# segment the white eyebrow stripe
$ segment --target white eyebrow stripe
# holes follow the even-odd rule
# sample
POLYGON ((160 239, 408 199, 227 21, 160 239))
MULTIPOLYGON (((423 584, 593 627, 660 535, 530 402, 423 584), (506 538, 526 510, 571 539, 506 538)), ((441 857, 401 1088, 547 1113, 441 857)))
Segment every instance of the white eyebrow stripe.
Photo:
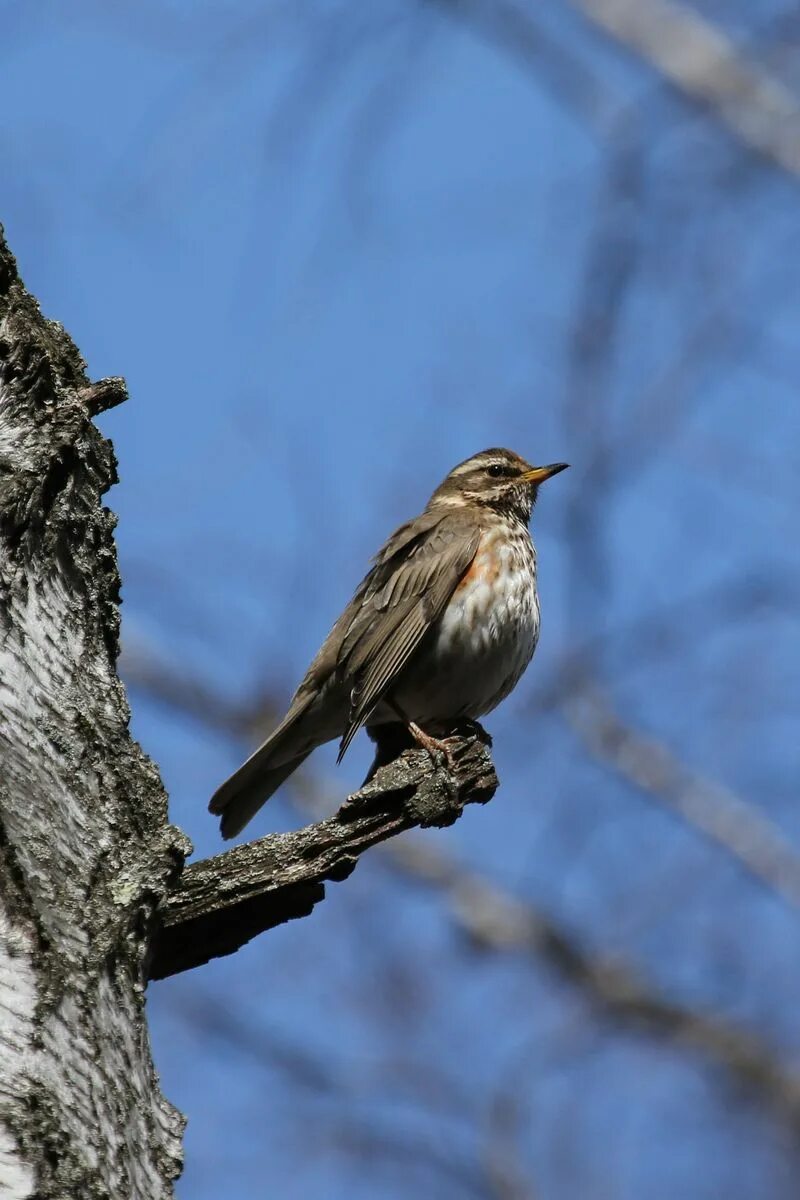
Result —
POLYGON ((451 477, 458 476, 471 473, 478 469, 484 468, 493 465, 506 465, 504 460, 496 458, 473 458, 459 465, 450 472, 451 477))

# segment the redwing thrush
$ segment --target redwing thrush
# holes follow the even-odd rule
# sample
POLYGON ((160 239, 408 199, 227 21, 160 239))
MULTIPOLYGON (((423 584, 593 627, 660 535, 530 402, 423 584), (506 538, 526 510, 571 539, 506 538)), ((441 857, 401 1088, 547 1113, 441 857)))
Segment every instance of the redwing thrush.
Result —
POLYGON ((236 835, 270 796, 316 747, 340 736, 339 761, 360 727, 403 721, 417 741, 431 750, 445 747, 422 729, 486 715, 511 692, 531 659, 538 640, 540 617, 536 575, 536 553, 527 527, 540 483, 566 468, 563 462, 535 468, 509 450, 490 448, 456 466, 436 490, 422 513, 393 532, 373 561, 373 565, 331 631, 295 693, 286 716, 269 738, 213 795, 209 810, 221 815, 221 833, 227 838, 236 835))

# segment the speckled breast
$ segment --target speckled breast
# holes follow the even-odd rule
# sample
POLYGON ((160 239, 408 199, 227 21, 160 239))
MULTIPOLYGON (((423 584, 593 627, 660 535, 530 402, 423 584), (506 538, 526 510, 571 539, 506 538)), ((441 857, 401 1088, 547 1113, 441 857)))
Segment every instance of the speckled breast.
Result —
POLYGON ((518 523, 511 526, 499 523, 484 531, 472 564, 457 587, 436 629, 431 634, 413 672, 398 689, 397 698, 409 717, 420 722, 461 717, 477 718, 493 709, 513 689, 531 659, 538 640, 540 617, 536 578, 536 555, 527 527, 518 523))

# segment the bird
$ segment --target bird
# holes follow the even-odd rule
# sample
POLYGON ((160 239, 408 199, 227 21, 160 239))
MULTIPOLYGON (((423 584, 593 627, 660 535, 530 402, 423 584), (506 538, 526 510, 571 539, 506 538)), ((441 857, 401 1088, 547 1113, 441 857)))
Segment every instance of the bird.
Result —
POLYGON ((360 728, 402 722, 415 742, 434 755, 448 746, 435 732, 462 720, 474 721, 492 711, 515 687, 537 648, 540 623, 536 552, 528 527, 540 485, 569 466, 564 462, 535 467, 510 450, 493 447, 456 464, 433 493, 423 511, 391 533, 309 667, 278 727, 212 796, 208 809, 219 817, 223 838, 235 836, 316 747, 339 738, 339 762, 360 728))

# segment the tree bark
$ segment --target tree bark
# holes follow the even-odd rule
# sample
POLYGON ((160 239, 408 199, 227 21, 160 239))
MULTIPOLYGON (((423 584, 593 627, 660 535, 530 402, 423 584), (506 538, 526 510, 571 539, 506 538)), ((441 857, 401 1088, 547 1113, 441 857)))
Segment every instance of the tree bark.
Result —
POLYGON ((181 1164, 182 1117, 161 1095, 151 1059, 144 1009, 144 964, 156 912, 189 847, 181 834, 166 824, 166 798, 157 772, 128 732, 129 709, 116 673, 119 580, 113 539, 114 516, 99 500, 116 478, 112 448, 92 423, 92 416, 126 398, 121 379, 91 385, 76 348, 61 326, 45 320, 20 280, 0 229, 0 1193, 5 1199, 79 1197, 83 1200, 169 1197, 181 1164))

